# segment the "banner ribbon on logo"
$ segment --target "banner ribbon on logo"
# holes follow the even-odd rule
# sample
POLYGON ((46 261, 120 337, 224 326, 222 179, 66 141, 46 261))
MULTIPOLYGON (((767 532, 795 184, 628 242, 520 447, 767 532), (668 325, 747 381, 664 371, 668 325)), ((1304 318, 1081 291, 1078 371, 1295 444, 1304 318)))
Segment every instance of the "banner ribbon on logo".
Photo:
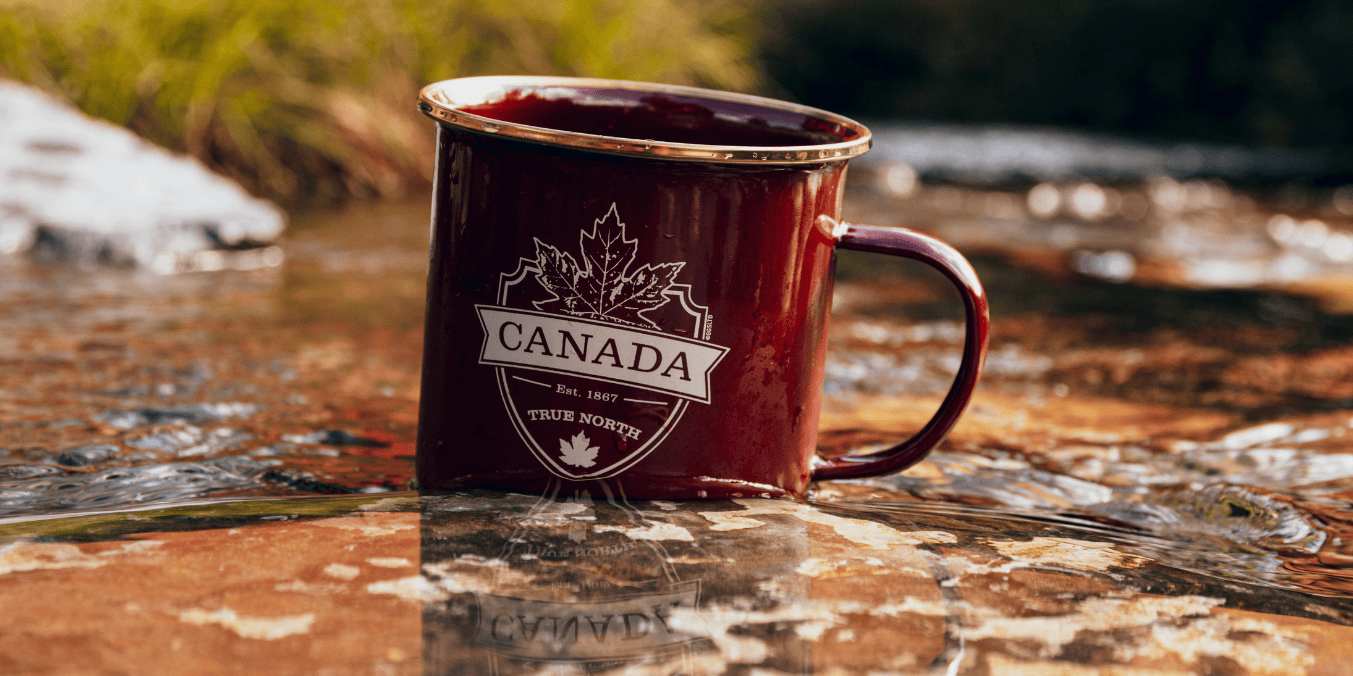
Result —
POLYGON ((574 375, 667 393, 693 401, 709 404, 709 374, 727 352, 727 348, 693 339, 615 324, 578 318, 567 318, 554 314, 478 304, 476 309, 486 336, 478 363, 574 375))

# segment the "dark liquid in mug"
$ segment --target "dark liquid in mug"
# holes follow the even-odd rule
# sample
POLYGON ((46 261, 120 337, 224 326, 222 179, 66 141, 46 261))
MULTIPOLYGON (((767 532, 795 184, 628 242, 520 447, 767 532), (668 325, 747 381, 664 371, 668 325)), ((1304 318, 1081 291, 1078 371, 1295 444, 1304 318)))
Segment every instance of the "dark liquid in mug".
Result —
POLYGON ((786 111, 771 110, 728 102, 718 102, 671 96, 611 90, 577 90, 574 98, 560 98, 516 90, 497 102, 459 108, 464 112, 502 121, 557 130, 630 139, 705 145, 782 147, 831 144, 852 140, 859 135, 853 130, 831 122, 786 111))

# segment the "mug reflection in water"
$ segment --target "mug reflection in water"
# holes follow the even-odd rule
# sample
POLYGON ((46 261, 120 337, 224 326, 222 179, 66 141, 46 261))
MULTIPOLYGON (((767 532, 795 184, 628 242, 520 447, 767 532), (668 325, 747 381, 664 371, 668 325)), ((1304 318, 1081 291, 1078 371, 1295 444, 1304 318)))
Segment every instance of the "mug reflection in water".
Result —
MULTIPOLYGON (((770 608, 803 599, 807 591, 785 583, 808 552, 805 529, 793 527, 731 533, 709 531, 709 522, 694 511, 661 501, 631 503, 616 495, 560 494, 557 489, 541 497, 480 491, 425 498, 421 548, 424 577, 435 590, 423 604, 425 674, 698 674, 725 662, 726 637, 712 635, 706 607, 770 608)), ((756 642, 766 653, 762 662, 795 674, 811 667, 811 647, 792 631, 771 631, 756 642)), ((717 509, 717 503, 702 503, 702 510, 717 509)))

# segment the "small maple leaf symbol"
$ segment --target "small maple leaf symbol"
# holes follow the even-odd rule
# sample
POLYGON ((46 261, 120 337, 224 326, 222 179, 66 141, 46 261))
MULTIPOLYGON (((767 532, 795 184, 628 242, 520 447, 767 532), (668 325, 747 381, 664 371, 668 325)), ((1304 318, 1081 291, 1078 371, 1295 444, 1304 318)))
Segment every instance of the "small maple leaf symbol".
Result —
POLYGON ((625 225, 619 221, 616 205, 612 204, 605 217, 595 220, 592 232, 580 231, 581 264, 570 255, 536 239, 537 280, 554 298, 536 303, 537 308, 560 300, 564 305, 564 311, 570 314, 629 324, 659 327, 642 313, 662 306, 668 299, 663 295, 685 263, 647 264, 631 271, 638 247, 638 239, 625 237, 625 225))
POLYGON ((584 432, 578 432, 568 442, 560 438, 561 460, 570 465, 587 468, 595 465, 595 460, 600 447, 589 446, 590 440, 584 432))
POLYGON ((571 541, 577 543, 585 542, 587 529, 583 524, 576 522, 571 522, 569 525, 569 529, 568 536, 571 541))

